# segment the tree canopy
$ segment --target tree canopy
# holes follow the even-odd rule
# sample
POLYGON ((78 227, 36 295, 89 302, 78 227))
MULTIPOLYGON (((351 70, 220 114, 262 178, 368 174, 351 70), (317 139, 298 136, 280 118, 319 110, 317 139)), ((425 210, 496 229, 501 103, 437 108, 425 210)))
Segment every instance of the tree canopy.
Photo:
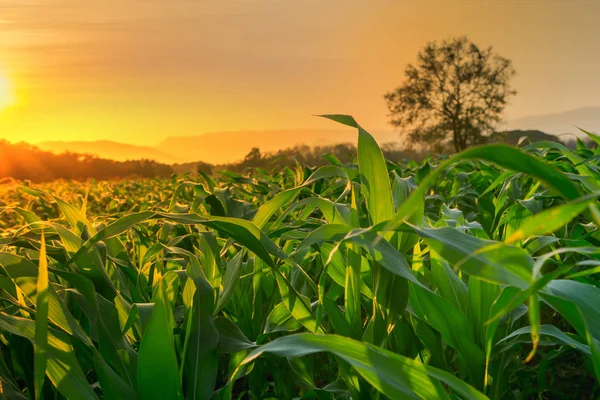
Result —
POLYGON ((477 144, 482 143, 493 133, 496 124, 501 121, 502 113, 510 96, 517 94, 510 86, 510 79, 515 73, 511 61, 495 53, 491 47, 482 49, 465 37, 460 37, 427 44, 420 52, 415 65, 410 64, 406 67, 404 84, 385 95, 392 125, 400 128, 412 143, 418 143, 436 147, 440 150, 452 145, 456 152, 477 144))

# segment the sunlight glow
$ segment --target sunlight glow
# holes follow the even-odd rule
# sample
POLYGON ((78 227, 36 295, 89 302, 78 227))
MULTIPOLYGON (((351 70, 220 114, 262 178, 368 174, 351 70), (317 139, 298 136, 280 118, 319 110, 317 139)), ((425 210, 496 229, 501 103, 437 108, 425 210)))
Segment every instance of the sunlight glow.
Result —
POLYGON ((9 107, 15 103, 15 99, 11 83, 7 76, 0 71, 0 112, 9 107))

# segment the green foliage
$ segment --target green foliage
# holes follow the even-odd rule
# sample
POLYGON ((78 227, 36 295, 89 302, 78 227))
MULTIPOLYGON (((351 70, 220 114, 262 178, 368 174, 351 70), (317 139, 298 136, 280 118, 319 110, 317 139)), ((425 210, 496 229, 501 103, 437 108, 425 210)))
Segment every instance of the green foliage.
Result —
POLYGON ((554 396, 558 398, 597 398, 600 393, 600 283, 598 186, 600 181, 596 151, 584 146, 574 150, 549 142, 535 143, 523 149, 501 145, 478 146, 449 158, 397 163, 385 159, 376 141, 349 116, 331 115, 327 118, 358 128, 358 155, 347 163, 330 156, 331 165, 312 168, 299 163, 270 174, 257 169, 251 174, 230 172, 212 176, 201 174, 162 179, 93 183, 58 182, 36 186, 13 185, 2 193, 0 252, 0 381, 6 398, 25 399, 178 399, 373 399, 506 399, 554 396))

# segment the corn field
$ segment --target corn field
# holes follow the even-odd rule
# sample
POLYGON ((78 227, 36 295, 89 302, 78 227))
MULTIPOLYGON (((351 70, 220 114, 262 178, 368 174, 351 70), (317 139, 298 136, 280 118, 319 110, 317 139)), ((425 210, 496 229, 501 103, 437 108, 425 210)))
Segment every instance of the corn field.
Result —
MULTIPOLYGON (((346 165, 329 155, 330 165, 318 168, 299 165, 270 174, 260 169, 247 173, 198 174, 166 179, 88 183, 60 182, 37 186, 16 184, 0 193, 0 380, 4 399, 469 399, 596 398, 600 395, 600 236, 597 228, 600 221, 600 151, 581 146, 572 151, 555 142, 537 142, 522 148, 497 145, 478 146, 448 158, 431 158, 423 162, 387 163, 374 139, 349 116, 331 115, 326 117, 358 129, 358 152, 355 163, 346 165), (561 394, 552 390, 571 381, 574 387, 561 394)), ((598 144, 600 137, 587 133, 598 144)))

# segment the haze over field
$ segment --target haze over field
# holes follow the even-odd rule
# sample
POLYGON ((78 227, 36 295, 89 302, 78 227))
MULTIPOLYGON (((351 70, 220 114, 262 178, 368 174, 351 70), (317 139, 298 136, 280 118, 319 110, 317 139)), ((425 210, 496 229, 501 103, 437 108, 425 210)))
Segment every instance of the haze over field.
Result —
POLYGON ((67 152, 87 154, 95 155, 102 158, 112 159, 118 161, 141 159, 150 159, 165 163, 173 163, 180 162, 181 158, 160 150, 160 149, 148 146, 139 146, 130 144, 104 140, 96 141, 50 141, 37 143, 34 145, 42 150, 52 151, 57 154, 67 152))
MULTIPOLYGON (((237 161, 243 159, 253 147, 258 147, 264 153, 301 145, 317 146, 344 143, 352 143, 356 141, 356 133, 350 129, 344 130, 325 129, 321 130, 313 129, 291 129, 287 130, 237 131, 211 132, 194 136, 176 136, 170 137, 161 142, 155 147, 126 145, 121 143, 105 141, 73 142, 43 142, 35 145, 42 149, 60 153, 67 151, 92 154, 105 158, 120 160, 145 158, 167 163, 202 161, 214 164, 237 161)), ((373 132, 374 135, 380 143, 396 142, 400 139, 397 133, 390 129, 373 132)))
MULTIPOLYGON (((192 136, 170 136, 154 146, 138 146, 111 141, 80 141, 46 142, 34 143, 37 147, 57 153, 67 151, 91 154, 120 161, 134 159, 150 159, 169 164, 202 161, 214 164, 239 161, 254 147, 258 147, 264 152, 275 151, 301 144, 312 146, 356 142, 356 133, 351 129, 282 129, 278 130, 249 130, 210 132, 192 136)), ((513 120, 499 126, 500 129, 511 130, 537 130, 556 135, 566 135, 565 139, 577 135, 583 135, 572 121, 578 121, 578 126, 591 132, 600 132, 600 106, 573 110, 562 113, 533 116, 513 120)), ((403 140, 398 133, 391 128, 370 131, 380 144, 394 142, 403 145, 403 140)))

